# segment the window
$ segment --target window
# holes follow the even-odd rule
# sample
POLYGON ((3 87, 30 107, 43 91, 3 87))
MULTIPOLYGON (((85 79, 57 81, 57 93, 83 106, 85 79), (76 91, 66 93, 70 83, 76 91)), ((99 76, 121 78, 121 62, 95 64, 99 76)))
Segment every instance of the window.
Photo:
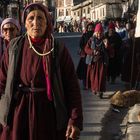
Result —
POLYGON ((71 10, 70 9, 66 9, 66 16, 72 15, 71 14, 71 10))
POLYGON ((96 11, 94 11, 93 14, 93 19, 96 19, 96 11))
POLYGON ((100 17, 102 17, 102 8, 100 8, 100 17))
POLYGON ((60 7, 64 6, 64 2, 61 0, 59 0, 58 3, 58 7, 60 7))
POLYGON ((105 16, 104 9, 103 7, 103 18, 105 16))
POLYGON ((78 10, 77 15, 78 17, 80 15, 78 10))
POLYGON ((97 11, 97 16, 96 16, 98 20, 98 9, 97 11))
POLYGON ((66 0, 66 5, 69 6, 70 6, 72 2, 70 1, 72 0, 66 0))
POLYGON ((66 8, 66 16, 68 16, 68 10, 66 8))
POLYGON ((85 11, 87 10, 83 9, 83 13, 85 13, 85 11))
POLYGON ((59 16, 64 16, 64 11, 65 10, 61 9, 59 11, 59 16))
POLYGON ((87 12, 89 15, 90 11, 90 7, 88 7, 88 12, 87 12))

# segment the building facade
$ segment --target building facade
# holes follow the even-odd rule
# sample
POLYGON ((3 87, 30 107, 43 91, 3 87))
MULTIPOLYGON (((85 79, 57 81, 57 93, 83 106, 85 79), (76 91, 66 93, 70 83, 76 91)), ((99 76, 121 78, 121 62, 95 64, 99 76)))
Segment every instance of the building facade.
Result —
POLYGON ((73 13, 73 16, 78 19, 81 18, 85 17, 93 21, 100 20, 102 20, 106 18, 106 17, 111 18, 113 18, 120 17, 122 12, 121 0, 87 0, 77 5, 74 5, 72 9, 73 13))
POLYGON ((121 0, 100 0, 100 3, 98 3, 94 0, 93 1, 93 2, 91 10, 91 19, 94 20, 102 20, 108 18, 116 18, 121 17, 122 11, 122 7, 121 3, 122 4, 121 0))
POLYGON ((89 19, 91 18, 91 14, 90 11, 91 13, 92 0, 85 0, 87 1, 83 1, 83 2, 73 6, 72 11, 72 15, 74 20, 80 20, 80 19, 85 17, 89 19))
POLYGON ((57 22, 65 21, 66 22, 71 22, 72 17, 73 18, 72 14, 73 0, 57 0, 56 11, 57 18, 57 22))

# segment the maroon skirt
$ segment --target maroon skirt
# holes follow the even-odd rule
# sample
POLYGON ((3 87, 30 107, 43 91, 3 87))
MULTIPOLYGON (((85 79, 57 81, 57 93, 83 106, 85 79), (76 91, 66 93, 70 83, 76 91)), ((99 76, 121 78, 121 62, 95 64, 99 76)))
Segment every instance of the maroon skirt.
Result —
POLYGON ((56 126, 56 122, 55 113, 53 105, 53 103, 48 100, 47 97, 46 92, 34 93, 27 93, 19 92, 14 104, 15 108, 14 106, 13 114, 11 117, 11 121, 9 125, 10 126, 3 127, 0 133, 0 140, 65 140, 65 130, 59 131, 57 131, 56 126))

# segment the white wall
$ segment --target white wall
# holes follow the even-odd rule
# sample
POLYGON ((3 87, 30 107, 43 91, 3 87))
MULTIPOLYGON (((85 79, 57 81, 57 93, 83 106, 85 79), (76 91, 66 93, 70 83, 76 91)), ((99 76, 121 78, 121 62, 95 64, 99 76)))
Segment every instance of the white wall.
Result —
POLYGON ((135 37, 140 37, 140 0, 138 0, 138 8, 137 17, 136 26, 135 37))

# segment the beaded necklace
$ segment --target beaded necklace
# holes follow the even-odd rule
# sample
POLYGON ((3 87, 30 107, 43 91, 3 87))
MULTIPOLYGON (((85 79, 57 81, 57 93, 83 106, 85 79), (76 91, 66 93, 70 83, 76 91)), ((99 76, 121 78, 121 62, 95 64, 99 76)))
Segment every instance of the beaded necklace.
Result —
MULTIPOLYGON (((44 56, 48 55, 52 52, 54 51, 54 44, 52 44, 52 49, 49 51, 45 53, 39 53, 34 47, 31 42, 31 40, 28 34, 27 35, 29 42, 30 45, 29 48, 33 49, 33 50, 36 54, 40 56, 44 56)), ((53 41, 52 39, 52 43, 54 43, 54 39, 53 41)), ((53 39, 53 37, 51 38, 53 39)))

